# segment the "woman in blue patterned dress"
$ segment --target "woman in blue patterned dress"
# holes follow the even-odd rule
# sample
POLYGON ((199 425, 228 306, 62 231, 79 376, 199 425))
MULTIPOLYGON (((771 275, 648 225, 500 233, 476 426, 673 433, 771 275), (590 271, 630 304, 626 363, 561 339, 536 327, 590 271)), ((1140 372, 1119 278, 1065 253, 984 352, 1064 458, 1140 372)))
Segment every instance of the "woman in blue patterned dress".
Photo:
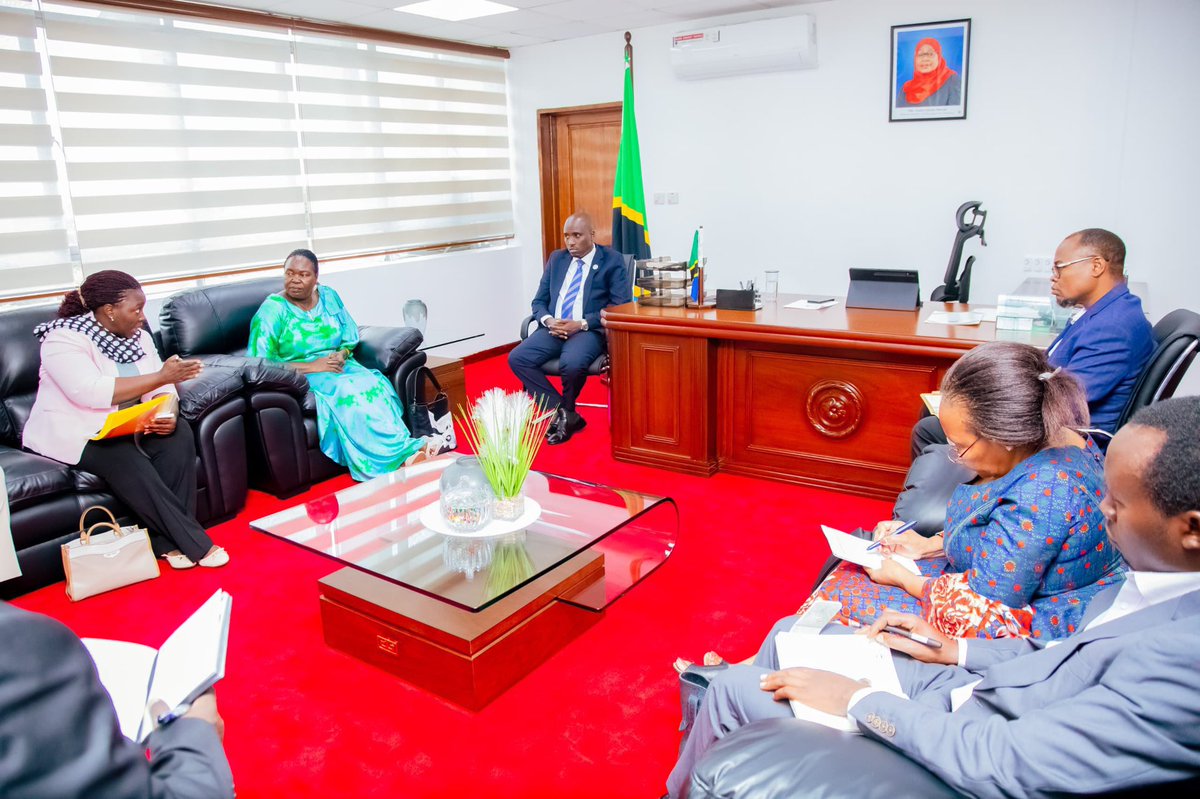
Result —
POLYGON ((351 355, 359 340, 358 329, 335 290, 317 283, 319 266, 316 255, 304 249, 293 251, 285 261, 284 291, 267 297, 251 322, 248 354, 284 363, 305 375, 316 401, 320 448, 331 460, 348 467, 353 478, 360 481, 394 471, 422 454, 423 440, 411 436, 403 421, 401 404, 395 390, 380 372, 363 367, 351 355))
MULTIPOLYGON (((1108 543, 1100 503, 1103 493, 1102 457, 1095 445, 1074 431, 1087 423, 1085 398, 1076 380, 1059 369, 1052 369, 1041 350, 1023 344, 996 342, 980 346, 960 359, 944 378, 939 416, 950 444, 949 455, 979 473, 977 480, 958 487, 949 503, 943 532, 928 539, 910 532, 887 540, 881 550, 916 558, 921 575, 914 575, 889 558, 876 570, 843 563, 829 575, 801 610, 817 598, 842 602, 841 620, 869 624, 884 607, 921 615, 952 637, 1033 637, 1047 640, 1065 637, 1076 629, 1088 603, 1103 587, 1124 580, 1120 555, 1108 543)), ((877 538, 900 523, 880 524, 877 538)))

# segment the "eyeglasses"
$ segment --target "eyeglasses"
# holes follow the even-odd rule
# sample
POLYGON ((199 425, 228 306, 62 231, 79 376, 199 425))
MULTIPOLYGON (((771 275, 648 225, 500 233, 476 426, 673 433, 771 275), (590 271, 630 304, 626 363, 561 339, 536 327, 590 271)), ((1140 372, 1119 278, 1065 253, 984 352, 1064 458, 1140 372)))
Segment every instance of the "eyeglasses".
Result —
POLYGON ((1101 257, 1096 255, 1091 255, 1079 258, 1060 264, 1055 263, 1051 265, 1051 271, 1054 276, 1058 276, 1068 267, 1077 263, 1088 261, 1094 258, 1101 257))
POLYGON ((947 451, 947 458, 953 463, 961 463, 962 459, 971 448, 981 440, 981 436, 977 436, 977 438, 963 449, 959 450, 958 446, 951 442, 948 442, 949 449, 947 451))

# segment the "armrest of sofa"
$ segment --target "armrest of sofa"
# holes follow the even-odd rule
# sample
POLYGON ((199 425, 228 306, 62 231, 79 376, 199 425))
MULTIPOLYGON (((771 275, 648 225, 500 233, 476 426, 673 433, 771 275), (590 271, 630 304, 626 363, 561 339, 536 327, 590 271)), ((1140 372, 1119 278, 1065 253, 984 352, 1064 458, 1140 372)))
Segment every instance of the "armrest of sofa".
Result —
POLYGON ((793 719, 772 719, 752 723, 723 738, 707 751, 692 772, 689 799, 713 799, 736 796, 740 799, 767 799, 780 796, 841 797, 848 799, 949 799, 960 795, 921 765, 876 740, 793 719))
POLYGON ((365 367, 378 370, 390 378, 400 365, 416 352, 423 340, 421 332, 413 327, 359 326, 360 341, 354 353, 356 359, 365 367))
POLYGON ((176 385, 179 395, 179 414, 190 422, 198 420, 211 410, 225 402, 231 396, 240 396, 243 388, 242 370, 228 365, 220 365, 206 364, 204 370, 195 378, 176 385))
POLYGON ((262 391, 277 391, 289 394, 301 401, 308 391, 308 383, 304 376, 280 363, 263 358, 240 355, 206 354, 197 357, 205 364, 205 371, 236 370, 246 390, 250 393, 262 391))

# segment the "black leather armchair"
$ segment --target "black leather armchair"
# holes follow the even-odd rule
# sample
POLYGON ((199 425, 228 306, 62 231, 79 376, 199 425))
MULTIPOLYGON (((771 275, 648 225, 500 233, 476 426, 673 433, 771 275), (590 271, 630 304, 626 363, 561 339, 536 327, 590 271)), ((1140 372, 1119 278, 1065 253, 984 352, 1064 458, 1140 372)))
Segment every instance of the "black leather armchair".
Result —
MULTIPOLYGON (((40 346, 32 331, 37 324, 55 317, 55 306, 41 306, 0 313, 0 466, 4 470, 11 511, 12 533, 23 575, 0 584, 0 597, 10 598, 63 579, 60 545, 76 537, 80 512, 91 504, 103 504, 120 516, 126 509, 112 496, 103 480, 89 473, 22 449, 21 435, 37 393, 40 363, 40 346)), ((244 423, 245 408, 240 370, 213 367, 195 379, 179 385, 181 416, 189 421, 195 434, 198 463, 197 519, 207 526, 232 518, 246 504, 247 476, 244 423)))
POLYGON ((1123 426, 1138 410, 1160 400, 1172 397, 1200 347, 1200 314, 1186 309, 1178 309, 1166 315, 1153 327, 1153 335, 1156 345, 1155 351, 1139 379, 1121 416, 1118 427, 1123 426))
MULTIPOLYGON (((281 279, 270 278, 186 291, 169 298, 160 311, 160 332, 164 352, 229 367, 241 366, 248 407, 247 442, 252 485, 280 497, 293 495, 345 470, 320 452, 315 404, 304 376, 263 359, 246 357, 251 319, 267 296, 280 290, 281 279)), ((408 413, 411 398, 406 396, 407 377, 426 362, 425 354, 417 350, 423 339, 418 329, 403 327, 359 326, 360 342, 353 355, 360 363, 383 373, 395 388, 405 410, 405 423, 412 429, 408 413)))

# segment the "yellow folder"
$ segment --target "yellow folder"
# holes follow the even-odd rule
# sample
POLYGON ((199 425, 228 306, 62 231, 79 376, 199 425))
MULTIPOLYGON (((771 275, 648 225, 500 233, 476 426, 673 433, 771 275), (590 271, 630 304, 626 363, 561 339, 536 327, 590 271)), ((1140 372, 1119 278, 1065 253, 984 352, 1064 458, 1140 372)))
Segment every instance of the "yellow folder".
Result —
POLYGON ((100 431, 91 440, 100 440, 133 434, 137 432, 151 419, 159 413, 161 407, 170 399, 174 399, 172 394, 160 394, 145 402, 111 412, 100 431))

